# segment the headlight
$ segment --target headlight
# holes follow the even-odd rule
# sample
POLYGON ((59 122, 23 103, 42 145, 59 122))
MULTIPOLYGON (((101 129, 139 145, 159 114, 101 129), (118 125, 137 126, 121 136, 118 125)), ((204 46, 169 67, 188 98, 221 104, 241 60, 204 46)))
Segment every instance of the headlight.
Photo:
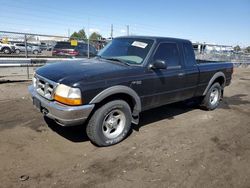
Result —
POLYGON ((64 104, 71 105, 82 105, 81 92, 79 88, 72 88, 68 86, 61 84, 57 86, 55 90, 54 97, 55 100, 64 104))

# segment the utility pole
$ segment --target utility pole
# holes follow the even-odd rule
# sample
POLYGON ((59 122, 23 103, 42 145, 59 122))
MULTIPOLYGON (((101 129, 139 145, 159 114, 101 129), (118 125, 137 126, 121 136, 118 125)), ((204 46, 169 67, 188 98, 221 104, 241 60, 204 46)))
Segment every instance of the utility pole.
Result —
POLYGON ((90 48, 90 32, 89 29, 90 31, 90 26, 89 25, 90 25, 89 21, 90 22, 88 17, 88 50, 87 54, 88 60, 90 57, 90 52, 89 54, 90 48))
POLYGON ((111 24, 111 39, 113 39, 113 24, 111 24))
POLYGON ((70 36, 70 29, 68 27, 68 39, 70 36))
POLYGON ((125 26, 127 27, 127 36, 129 36, 129 25, 125 26))

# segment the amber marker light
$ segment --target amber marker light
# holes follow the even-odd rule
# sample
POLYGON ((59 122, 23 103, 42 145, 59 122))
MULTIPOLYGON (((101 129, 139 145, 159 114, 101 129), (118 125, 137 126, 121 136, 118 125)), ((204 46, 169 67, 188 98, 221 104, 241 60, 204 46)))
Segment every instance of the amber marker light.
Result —
POLYGON ((79 88, 72 88, 68 86, 61 84, 56 87, 54 95, 54 100, 55 100, 61 103, 72 106, 81 105, 82 103, 81 92, 79 88))

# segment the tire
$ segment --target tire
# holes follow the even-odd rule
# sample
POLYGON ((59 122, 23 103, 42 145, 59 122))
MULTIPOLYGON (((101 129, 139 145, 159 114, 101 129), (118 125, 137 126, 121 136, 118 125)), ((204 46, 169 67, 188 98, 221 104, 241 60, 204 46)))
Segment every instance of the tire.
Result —
POLYGON ((33 54, 38 55, 39 51, 38 53, 38 50, 34 50, 33 53, 33 54))
POLYGON ((10 49, 5 47, 6 48, 4 48, 1 50, 5 53, 3 54, 10 54, 11 52, 11 50, 10 49))
POLYGON ((212 110, 216 109, 219 105, 221 99, 222 89, 220 84, 218 83, 214 83, 210 88, 204 98, 202 102, 201 107, 202 107, 206 110, 212 110))
POLYGON ((92 143, 96 144, 98 146, 110 146, 118 143, 124 139, 127 135, 130 130, 132 118, 131 114, 131 110, 129 106, 125 101, 121 100, 115 100, 105 104, 95 111, 88 123, 86 130, 88 136, 92 143))
POLYGON ((20 54, 21 51, 18 49, 16 50, 15 51, 16 54, 20 54))

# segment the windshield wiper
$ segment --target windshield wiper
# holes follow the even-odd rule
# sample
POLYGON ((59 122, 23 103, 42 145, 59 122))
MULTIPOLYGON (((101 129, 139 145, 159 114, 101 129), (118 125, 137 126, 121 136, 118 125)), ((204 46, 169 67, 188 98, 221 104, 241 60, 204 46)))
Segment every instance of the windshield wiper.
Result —
POLYGON ((100 58, 104 58, 100 55, 96 55, 95 57, 100 58))
POLYGON ((106 60, 107 60, 119 62, 128 66, 129 66, 131 65, 124 60, 117 58, 108 58, 100 56, 99 57, 106 60))

